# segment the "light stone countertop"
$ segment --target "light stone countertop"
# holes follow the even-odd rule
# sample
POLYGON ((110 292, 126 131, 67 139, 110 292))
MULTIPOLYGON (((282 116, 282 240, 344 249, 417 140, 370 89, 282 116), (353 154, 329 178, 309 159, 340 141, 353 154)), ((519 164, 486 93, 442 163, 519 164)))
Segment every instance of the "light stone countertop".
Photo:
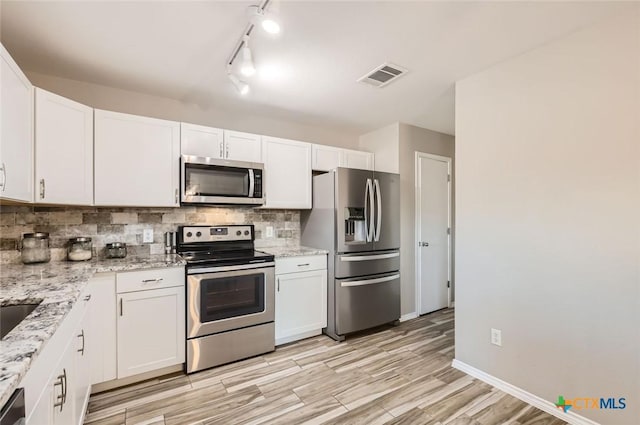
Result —
POLYGON ((39 354, 72 309, 89 281, 96 273, 125 271, 184 266, 186 262, 177 255, 150 255, 148 256, 133 256, 122 259, 94 259, 90 261, 76 263, 67 261, 28 265, 18 264, 0 265, 0 306, 30 303, 40 303, 34 311, 0 341, 0 406, 4 405, 39 354))
POLYGON ((295 246, 287 246, 269 247, 265 247, 257 248, 257 250, 268 253, 273 255, 277 258, 290 257, 328 254, 327 250, 312 248, 304 246, 297 245, 295 246))

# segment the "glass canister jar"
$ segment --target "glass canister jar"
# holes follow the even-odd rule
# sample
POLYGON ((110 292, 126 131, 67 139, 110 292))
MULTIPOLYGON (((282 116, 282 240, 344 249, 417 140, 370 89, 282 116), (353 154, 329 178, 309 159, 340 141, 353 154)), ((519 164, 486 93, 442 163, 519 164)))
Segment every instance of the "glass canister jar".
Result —
POLYGON ((27 233, 22 235, 21 248, 21 261, 25 264, 41 263, 50 261, 51 255, 49 247, 49 233, 39 232, 37 233, 27 233))
POLYGON ((77 237, 69 239, 67 251, 67 257, 69 261, 84 261, 92 259, 92 239, 89 237, 77 237))
POLYGON ((118 242, 108 243, 107 242, 105 250, 106 258, 114 259, 115 258, 125 258, 127 254, 127 248, 126 243, 118 242))

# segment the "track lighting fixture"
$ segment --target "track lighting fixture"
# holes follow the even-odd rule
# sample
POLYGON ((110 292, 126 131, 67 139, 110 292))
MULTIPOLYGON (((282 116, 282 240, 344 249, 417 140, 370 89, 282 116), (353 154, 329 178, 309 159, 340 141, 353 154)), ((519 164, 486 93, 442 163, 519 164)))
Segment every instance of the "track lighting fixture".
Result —
POLYGON ((238 77, 233 74, 234 73, 229 72, 228 75, 233 84, 238 91, 242 96, 247 95, 250 91, 250 86, 245 82, 238 79, 238 77))
POLYGON ((273 14, 266 12, 264 8, 266 5, 262 7, 258 6, 249 6, 248 13, 251 24, 256 25, 260 25, 264 31, 270 34, 278 34, 280 31, 280 26, 273 14))
POLYGON ((259 26, 268 33, 272 34, 276 34, 280 32, 280 25, 274 18, 272 14, 267 13, 266 9, 271 0, 263 0, 260 6, 250 6, 248 11, 249 23, 245 29, 241 38, 238 42, 227 62, 227 71, 228 77, 241 95, 247 95, 251 89, 246 82, 241 80, 234 74, 233 67, 235 61, 240 55, 239 73, 244 77, 251 77, 256 73, 256 69, 254 65, 252 52, 249 46, 249 38, 256 25, 259 26))
POLYGON ((245 76, 249 77, 255 74, 256 70, 254 66, 252 58, 252 54, 248 44, 249 40, 249 36, 244 35, 243 40, 243 46, 241 50, 242 60, 240 67, 240 73, 245 76))

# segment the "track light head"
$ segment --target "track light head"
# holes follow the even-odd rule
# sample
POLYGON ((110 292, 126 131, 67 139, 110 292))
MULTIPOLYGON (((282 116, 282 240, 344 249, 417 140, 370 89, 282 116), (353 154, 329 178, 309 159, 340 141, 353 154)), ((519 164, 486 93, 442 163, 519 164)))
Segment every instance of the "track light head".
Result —
POLYGON ((229 72, 228 74, 229 78, 235 87, 242 96, 247 95, 250 91, 250 86, 245 82, 238 79, 238 77, 233 74, 229 72))
POLYGON ((275 17, 272 13, 268 13, 264 10, 258 6, 249 6, 249 12, 248 10, 249 19, 251 23, 257 26, 261 26, 264 31, 270 34, 278 34, 281 29, 279 24, 275 17))
POLYGON ((252 58, 252 54, 250 49, 248 45, 249 37, 245 35, 243 42, 244 44, 241 50, 242 60, 240 66, 240 73, 244 76, 249 77, 255 74, 256 70, 252 58))

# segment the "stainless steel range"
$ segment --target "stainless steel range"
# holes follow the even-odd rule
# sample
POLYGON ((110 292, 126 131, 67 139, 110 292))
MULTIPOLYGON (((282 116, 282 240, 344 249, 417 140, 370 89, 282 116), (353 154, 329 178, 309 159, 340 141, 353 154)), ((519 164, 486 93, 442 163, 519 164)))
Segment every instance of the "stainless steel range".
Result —
POLYGON ((186 338, 186 372, 189 373, 275 350, 274 310, 275 294, 275 265, 273 256, 254 249, 254 225, 228 225, 224 226, 182 226, 178 227, 177 252, 187 261, 186 338))

